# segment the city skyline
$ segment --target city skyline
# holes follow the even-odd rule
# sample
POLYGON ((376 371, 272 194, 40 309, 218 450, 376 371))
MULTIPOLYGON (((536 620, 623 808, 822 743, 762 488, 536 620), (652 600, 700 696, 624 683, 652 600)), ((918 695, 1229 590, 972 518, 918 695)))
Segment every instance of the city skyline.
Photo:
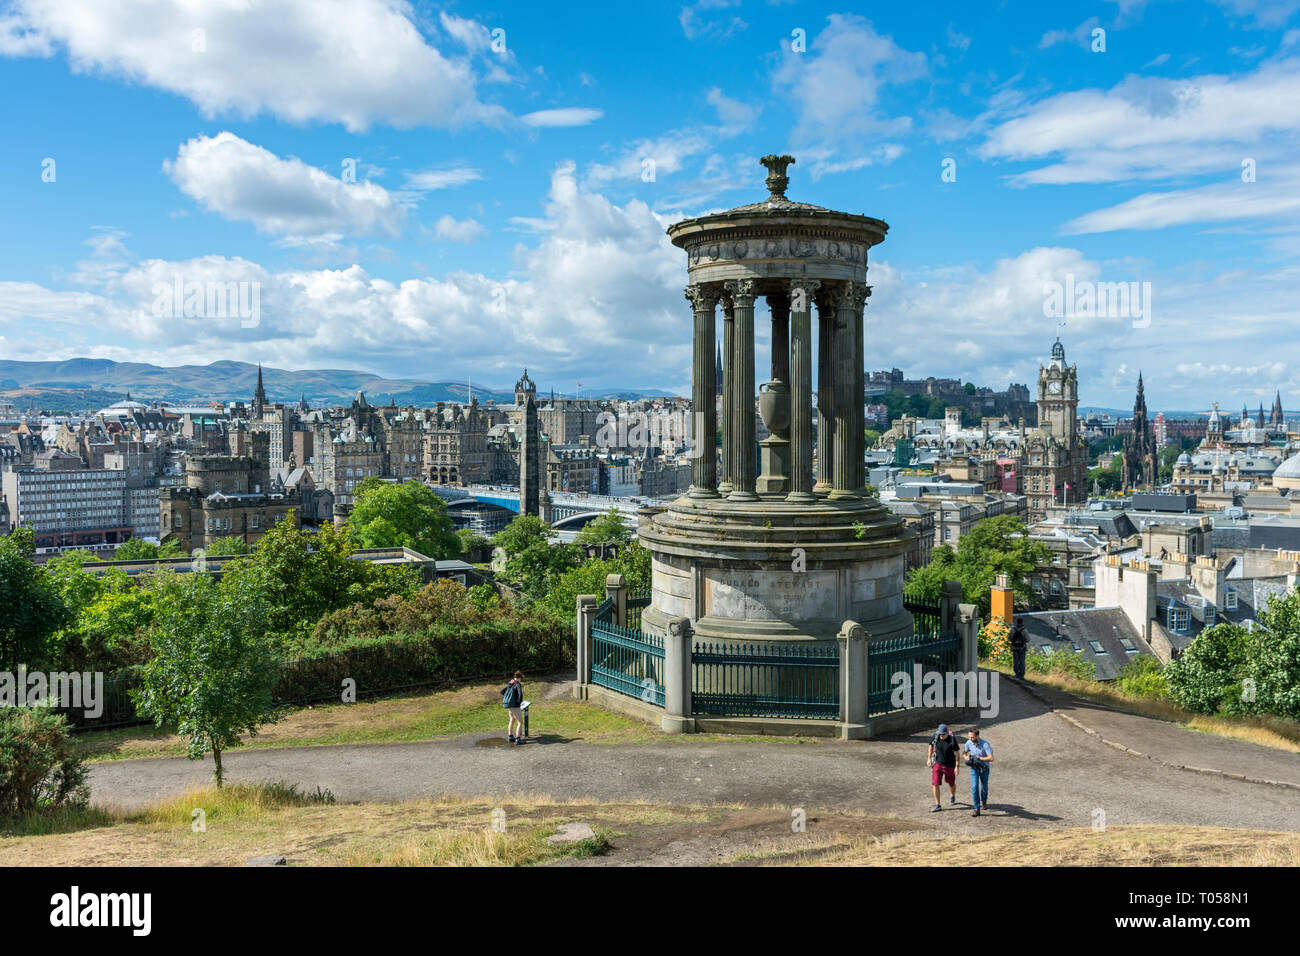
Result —
POLYGON ((867 365, 1000 387, 1030 380, 1058 331, 1081 369, 1081 407, 1129 408, 1140 369, 1153 409, 1202 409, 1206 397, 1295 407, 1297 347, 1288 337, 1297 289, 1293 146, 1300 126, 1292 108, 1300 83, 1295 4, 1076 4, 1043 11, 1010 3, 978 19, 958 11, 932 22, 885 10, 869 19, 826 5, 711 2, 628 14, 603 9, 587 29, 552 23, 543 11, 507 3, 490 11, 374 2, 353 4, 347 32, 329 4, 290 4, 297 44, 274 44, 274 28, 221 4, 160 5, 152 22, 86 6, 20 0, 0 7, 0 78, 28 95, 7 105, 0 199, 21 228, 6 235, 0 285, 0 347, 9 358, 99 357, 170 365, 230 359, 292 368, 357 367, 395 378, 469 378, 499 388, 525 366, 558 388, 689 390, 688 311, 678 255, 663 231, 673 220, 762 198, 762 153, 790 151, 791 198, 884 218, 891 232, 872 256, 866 330, 867 365), (1091 317, 1052 314, 1050 282, 1068 292, 1128 282, 1146 314, 1091 317), (257 288, 257 317, 184 315, 185 286, 240 282, 257 288), (695 83, 664 73, 672 61, 709 63, 695 83), (308 90, 287 81, 295 72, 333 78, 308 90), (1226 40, 1212 52, 1197 40, 1207 29, 1226 40))

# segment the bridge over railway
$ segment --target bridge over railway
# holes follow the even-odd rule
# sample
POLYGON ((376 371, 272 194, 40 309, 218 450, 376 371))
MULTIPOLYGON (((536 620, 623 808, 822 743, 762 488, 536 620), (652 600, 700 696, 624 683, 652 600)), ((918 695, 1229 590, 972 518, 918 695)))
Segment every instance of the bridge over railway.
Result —
MULTIPOLYGON (((552 526, 559 531, 575 531, 614 508, 629 527, 635 527, 637 509, 643 505, 657 503, 655 499, 640 497, 617 497, 594 494, 551 491, 550 495, 552 511, 552 526)), ((507 512, 517 515, 520 511, 520 493, 518 487, 490 485, 450 486, 430 485, 433 490, 447 501, 449 510, 453 515, 466 510, 490 517, 493 511, 508 523, 507 512)))

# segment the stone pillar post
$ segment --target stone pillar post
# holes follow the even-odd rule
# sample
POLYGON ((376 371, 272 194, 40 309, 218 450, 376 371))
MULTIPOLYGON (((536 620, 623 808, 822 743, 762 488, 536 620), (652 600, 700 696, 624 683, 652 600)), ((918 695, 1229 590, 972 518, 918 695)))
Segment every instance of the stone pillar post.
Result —
POLYGON ((790 346, 791 422, 790 435, 791 471, 790 490, 786 500, 797 501, 813 501, 813 441, 811 384, 812 380, 812 342, 811 317, 813 298, 820 285, 818 280, 795 279, 790 281, 790 301, 793 314, 790 346))
POLYGON ((834 412, 833 367, 833 332, 835 321, 833 300, 828 289, 822 288, 815 297, 818 315, 818 359, 817 478, 813 492, 824 495, 832 489, 834 412))
POLYGON ((721 472, 718 493, 725 497, 733 490, 733 475, 735 438, 732 417, 735 372, 737 363, 733 360, 735 336, 734 306, 729 292, 721 298, 723 313, 723 378, 721 420, 721 439, 722 443, 721 472))
POLYGON ((860 297, 855 284, 849 283, 836 290, 834 297, 834 359, 833 363, 834 425, 832 436, 833 453, 832 472, 832 488, 828 497, 835 500, 858 499, 856 477, 855 458, 860 459, 863 437, 860 431, 855 440, 853 432, 853 410, 856 404, 861 414, 861 401, 853 396, 856 378, 852 367, 861 361, 854 358, 854 320, 855 302, 860 297))
POLYGON ((840 654, 840 701, 841 735, 844 739, 863 736, 868 714, 868 685, 867 681, 868 637, 862 625, 847 619, 843 624, 837 636, 840 654))
POLYGON ((692 705, 692 650, 693 628, 689 617, 680 617, 669 620, 664 645, 665 650, 664 667, 665 710, 661 718, 661 729, 670 733, 693 733, 695 729, 692 705))
POLYGON ((756 450, 754 415, 754 357, 753 310, 756 286, 754 279, 728 281, 724 284, 732 300, 733 310, 733 348, 729 354, 735 367, 731 377, 733 390, 729 398, 730 406, 729 418, 732 432, 732 490, 728 496, 729 500, 746 501, 758 500, 755 492, 756 450))
POLYGON ((961 651, 960 658, 962 670, 968 674, 978 672, 978 636, 980 624, 977 604, 959 604, 957 611, 957 628, 961 641, 961 651))
POLYGON ((716 287, 696 284, 687 287, 685 291, 686 298, 691 301, 694 312, 694 324, 692 398, 694 425, 692 432, 695 457, 692 462, 692 482, 687 495, 694 498, 717 498, 717 476, 716 433, 717 428, 716 395, 715 314, 719 291, 716 287))
POLYGON ((592 625, 598 603, 598 595, 584 594, 576 598, 577 622, 577 679, 573 696, 584 700, 587 696, 587 688, 591 681, 592 653, 592 625))
POLYGON ((625 577, 621 574, 608 574, 606 580, 606 598, 613 600, 612 617, 613 622, 621 627, 627 627, 627 597, 629 589, 625 577))
POLYGON ((944 581, 941 587, 940 604, 940 636, 945 638, 954 636, 957 632, 957 626, 958 606, 962 603, 962 585, 956 581, 944 581))
POLYGON ((789 340, 791 301, 788 295, 784 291, 766 296, 772 315, 771 340, 771 380, 790 383, 790 363, 789 340))

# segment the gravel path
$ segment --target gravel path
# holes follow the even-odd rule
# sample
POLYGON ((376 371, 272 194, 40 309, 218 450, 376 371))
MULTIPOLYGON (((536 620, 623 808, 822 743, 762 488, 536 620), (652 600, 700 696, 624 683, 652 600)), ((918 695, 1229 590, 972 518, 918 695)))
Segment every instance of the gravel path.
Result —
MULTIPOLYGON (((610 745, 546 738, 545 708, 533 715, 532 729, 541 739, 522 747, 483 746, 484 736, 465 736, 424 742, 249 750, 225 755, 228 781, 282 781, 329 789, 342 801, 392 801, 442 794, 633 800, 685 804, 741 803, 753 806, 860 811, 897 816, 965 831, 1048 826, 1088 826, 1100 808, 1108 825, 1158 823, 1300 831, 1300 790, 1175 769, 1119 750, 1063 720, 1044 703, 1010 681, 1002 681, 1002 713, 981 725, 995 750, 988 811, 979 821, 969 816, 969 779, 963 767, 958 782, 958 813, 930 814, 929 773, 924 763, 929 732, 869 742, 724 742, 687 739, 644 744, 610 745)), ((1300 756, 1188 731, 1166 723, 1117 712, 1056 693, 1052 702, 1106 738, 1169 762, 1210 767, 1249 777, 1300 782, 1300 756)), ((89 778, 95 803, 134 808, 209 782, 212 762, 160 757, 95 764, 89 778)))

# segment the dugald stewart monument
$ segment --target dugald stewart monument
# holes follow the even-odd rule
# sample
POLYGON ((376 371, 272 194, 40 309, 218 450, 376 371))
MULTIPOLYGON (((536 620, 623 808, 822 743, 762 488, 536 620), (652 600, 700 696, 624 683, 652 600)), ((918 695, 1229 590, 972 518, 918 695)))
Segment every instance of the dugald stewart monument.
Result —
POLYGON ((885 222, 787 199, 789 155, 763 156, 769 196, 760 202, 674 224, 667 232, 688 257, 687 299, 694 311, 693 386, 696 443, 690 490, 668 505, 643 507, 637 534, 653 559, 650 594, 630 595, 621 575, 610 575, 603 603, 593 594, 578 597, 578 695, 641 714, 671 732, 787 733, 864 737, 937 718, 894 695, 899 675, 976 674, 978 616, 951 581, 937 603, 904 601, 904 556, 915 535, 866 487, 864 461, 864 324, 869 250, 887 235, 885 222), (765 298, 771 314, 771 365, 764 383, 755 383, 755 306, 765 298), (755 401, 769 436, 756 440, 755 401))

